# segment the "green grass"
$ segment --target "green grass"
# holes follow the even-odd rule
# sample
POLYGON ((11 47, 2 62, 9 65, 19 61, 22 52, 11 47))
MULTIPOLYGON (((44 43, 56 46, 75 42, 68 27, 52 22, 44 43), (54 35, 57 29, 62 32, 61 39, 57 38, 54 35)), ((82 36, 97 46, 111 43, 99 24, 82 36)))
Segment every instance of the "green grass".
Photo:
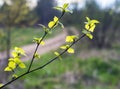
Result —
MULTIPOLYGON (((70 55, 69 59, 68 57, 65 57, 63 60, 59 61, 61 60, 57 60, 50 64, 45 67, 44 69, 40 70, 37 71, 32 73, 27 76, 26 76, 23 78, 22 79, 24 80, 26 88, 33 89, 35 89, 35 87, 39 87, 38 89, 41 87, 43 88, 41 89, 50 89, 54 87, 54 85, 58 84, 58 85, 62 83, 61 79, 60 81, 59 78, 59 77, 67 71, 71 71, 74 70, 73 63, 73 58, 74 60, 74 61, 76 64, 78 59, 76 59, 78 58, 74 59, 74 56, 70 55)), ((35 68, 42 65, 52 58, 56 56, 51 52, 50 54, 46 54, 41 57, 42 58, 35 61, 33 66, 31 67, 34 68, 35 68)), ((27 62, 26 64, 28 67, 29 62, 27 62)), ((23 72, 24 71, 20 71, 19 73, 23 72)))
MULTIPOLYGON (((18 47, 24 46, 25 45, 32 44, 33 43, 33 39, 34 37, 38 37, 39 38, 43 36, 44 32, 42 28, 34 28, 26 27, 20 28, 14 27, 11 31, 11 43, 12 49, 17 46, 18 47)), ((47 35, 46 38, 46 39, 51 38, 59 34, 63 31, 60 27, 57 27, 57 28, 53 30, 53 32, 47 35)), ((1 36, 0 41, 0 51, 1 51, 5 50, 6 46, 6 36, 3 38, 1 36)), ((2 27, 0 30, 1 32, 2 27)), ((5 33, 3 34, 6 35, 5 33)))
POLYGON ((40 29, 26 28, 14 28, 12 31, 12 35, 11 39, 12 43, 12 47, 17 46, 22 46, 27 44, 31 44, 32 42, 33 37, 37 37, 40 36, 41 37, 43 33, 44 32, 40 29))
MULTIPOLYGON (((62 60, 57 60, 46 66, 44 69, 36 71, 22 78, 23 83, 24 82, 26 89, 56 89, 55 87, 62 89, 71 89, 73 86, 73 89, 102 89, 100 88, 107 89, 117 89, 116 87, 119 82, 120 76, 120 62, 117 60, 111 60, 107 62, 106 61, 99 58, 91 58, 84 60, 83 60, 79 58, 74 55, 69 54, 69 56, 64 55, 62 60), (68 72, 70 72, 75 73, 75 75, 79 78, 77 79, 75 84, 71 84, 67 83, 63 76, 66 76, 64 75, 68 72), (89 81, 94 82, 93 84, 89 85, 87 85, 88 80, 89 81), (77 72, 77 76, 76 74, 77 72)), ((36 60, 33 65, 32 68, 35 68, 42 65, 55 56, 52 52, 47 54, 46 54, 41 57, 41 59, 36 59, 36 60)), ((19 74, 26 70, 21 70, 23 71, 19 71, 18 74, 19 74)), ((26 62, 27 67, 29 63, 30 62, 26 62)))
MULTIPOLYGON (((19 46, 21 46, 33 43, 33 38, 36 37, 42 37, 44 33, 44 31, 40 28, 13 28, 12 33, 11 41, 12 45, 12 47, 19 46)), ((57 28, 53 33, 48 35, 46 38, 48 38, 52 37, 56 35, 62 31, 60 28, 57 28)))

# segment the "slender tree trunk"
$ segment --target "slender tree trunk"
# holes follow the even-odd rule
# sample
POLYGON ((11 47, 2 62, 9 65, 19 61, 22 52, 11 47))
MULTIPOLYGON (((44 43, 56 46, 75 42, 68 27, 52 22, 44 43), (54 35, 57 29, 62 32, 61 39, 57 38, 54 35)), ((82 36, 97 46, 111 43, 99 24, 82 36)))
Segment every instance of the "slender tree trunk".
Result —
MULTIPOLYGON (((10 54, 11 44, 11 28, 10 25, 7 29, 7 38, 6 42, 7 40, 6 45, 6 56, 5 65, 9 64, 8 63, 8 59, 10 58, 10 54)), ((9 73, 8 71, 6 74, 5 72, 5 79, 8 79, 9 73)))
POLYGON ((8 59, 10 58, 10 54, 11 42, 11 28, 9 26, 6 30, 6 36, 7 34, 6 41, 6 58, 2 59, 0 57, 0 83, 3 83, 7 81, 9 74, 8 72, 4 72, 4 68, 6 67, 8 63, 8 59))
POLYGON ((7 43, 6 41, 7 45, 6 43, 7 50, 6 51, 7 59, 11 58, 10 57, 10 53, 11 45, 11 28, 10 26, 7 30, 7 43))

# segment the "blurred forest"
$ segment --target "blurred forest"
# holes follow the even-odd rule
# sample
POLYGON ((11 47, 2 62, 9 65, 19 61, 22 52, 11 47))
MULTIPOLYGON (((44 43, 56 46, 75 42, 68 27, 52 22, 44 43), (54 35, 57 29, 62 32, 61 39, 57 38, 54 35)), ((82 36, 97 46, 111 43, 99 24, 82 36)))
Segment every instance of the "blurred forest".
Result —
MULTIPOLYGON (((94 45, 93 47, 100 48, 111 48, 118 39, 119 41, 120 18, 119 19, 120 13, 120 1, 118 0, 113 4, 115 6, 110 6, 115 8, 106 8, 102 9, 98 3, 94 0, 87 0, 89 1, 85 1, 85 6, 81 8, 79 8, 79 3, 72 3, 71 6, 74 13, 65 15, 63 19, 60 21, 66 26, 73 26, 78 28, 76 29, 81 29, 84 27, 85 17, 87 16, 91 18, 91 19, 95 19, 94 18, 100 21, 101 22, 94 34, 95 36, 91 43, 91 46, 94 45)), ((47 25, 47 24, 53 17, 54 16, 59 16, 60 12, 57 11, 52 8, 53 7, 58 3, 54 1, 56 0, 48 1, 50 0, 38 0, 37 6, 35 8, 31 9, 27 6, 27 4, 26 0, 20 0, 22 1, 15 0, 11 0, 15 3, 9 4, 5 3, 1 6, 0 11, 0 24, 1 28, 0 33, 1 41, 2 41, 3 37, 6 33, 8 37, 6 37, 6 39, 9 40, 10 39, 9 35, 10 35, 10 30, 7 31, 7 29, 12 29, 10 28, 13 27, 33 27, 37 26, 38 28, 38 24, 42 24, 47 25), (7 28, 5 29, 3 28, 7 28), (5 30, 2 30, 3 29, 5 30)), ((3 49, 4 47, 0 47, 1 48, 3 49)), ((9 43, 6 44, 11 44, 7 41, 9 43)), ((3 42, 1 42, 1 43, 5 43, 3 42)), ((2 44, 0 45, 1 46, 2 46, 2 44)))
MULTIPOLYGON (((36 35, 39 28, 39 25, 37 24, 42 24, 47 26, 48 22, 55 16, 59 16, 61 13, 53 9, 54 5, 55 6, 59 4, 54 0, 39 0, 37 1, 37 5, 33 8, 30 8, 29 4, 28 6, 28 1, 24 0, 11 0, 10 2, 6 0, 4 0, 3 6, 2 4, 0 7, 0 52, 6 51, 6 55, 7 55, 2 64, 0 63, 0 66, 2 66, 0 71, 0 82, 6 81, 5 80, 9 77, 6 77, 10 74, 2 75, 2 74, 6 72, 1 71, 2 69, 3 71, 6 64, 7 66, 7 61, 10 56, 10 50, 13 44, 11 43, 14 41, 13 37, 14 32, 19 32, 21 28, 22 29, 25 29, 20 31, 22 31, 20 35, 31 32, 29 35, 32 37, 33 33, 32 31, 23 31, 28 29, 30 29, 29 28, 35 31, 36 31, 36 35)), ((97 0, 85 0, 85 5, 82 7, 81 8, 79 7, 80 3, 76 3, 76 2, 70 4, 71 9, 73 10, 73 14, 70 14, 66 13, 64 17, 61 20, 61 21, 64 25, 67 28, 73 28, 78 32, 81 34, 82 30, 84 27, 84 22, 86 21, 85 17, 87 16, 91 18, 92 19, 96 19, 101 22, 100 23, 96 28, 94 34, 93 33, 94 37, 93 40, 85 39, 84 43, 83 44, 87 45, 87 47, 100 50, 101 49, 113 49, 117 50, 118 53, 120 53, 120 8, 120 0, 115 0, 115 2, 111 7, 101 8, 101 6, 95 1, 97 0)), ((88 61, 88 65, 90 65, 90 67, 95 64, 98 63, 98 65, 95 66, 99 67, 99 63, 93 58, 93 60, 92 58, 93 63, 88 61)), ((115 68, 108 63, 108 64, 106 64, 102 61, 100 61, 101 65, 108 65, 104 67, 109 70, 108 66, 109 67, 114 69, 115 68)), ((84 67, 89 70, 89 69, 89 67, 82 66, 82 64, 81 63, 85 64, 85 62, 83 60, 82 63, 80 60, 80 66, 81 68, 84 67)), ((119 69, 115 69, 117 71, 116 74, 120 78, 119 74, 120 74, 119 69)), ((87 72, 86 71, 82 71, 86 73, 85 77, 87 74, 87 72)), ((76 51, 79 46, 79 44, 76 48, 76 51)), ((68 29, 68 33, 72 34, 69 32, 70 30, 68 29)), ((107 89, 113 89, 111 88, 104 88, 107 89)), ((0 58, 0 62, 2 60, 2 58, 0 58)), ((101 89, 99 88, 93 88, 96 89, 101 89)), ((25 45, 27 44, 23 44, 22 46, 25 45)), ((90 69, 91 72, 93 70, 91 69, 90 69)), ((32 88, 35 89, 39 89, 37 88, 32 88)), ((17 38, 18 34, 15 38, 17 38)), ((21 42, 22 44, 22 40, 20 40, 21 42)), ((85 88, 83 89, 87 89, 89 88, 85 88)), ((119 60, 118 63, 120 62, 119 60)), ((101 70, 103 73, 102 69, 101 70)), ((81 87, 77 88, 78 89, 81 87)), ((58 89, 60 88, 55 88, 58 89)), ((73 89, 75 88, 70 88, 73 89)), ((120 88, 115 88, 118 89, 120 88)))
POLYGON ((73 10, 74 13, 71 15, 69 14, 64 17, 63 22, 65 25, 72 26, 76 26, 79 28, 77 29, 82 29, 84 25, 85 24, 81 22, 85 22, 85 16, 87 16, 93 19, 98 19, 100 22, 99 27, 98 25, 95 31, 94 36, 95 37, 91 42, 91 46, 98 48, 111 48, 111 46, 115 43, 116 45, 116 40, 120 40, 119 38, 120 30, 120 2, 119 0, 116 0, 115 4, 114 2, 114 8, 109 8, 101 9, 99 5, 94 1, 96 0, 88 0, 90 1, 86 1, 85 7, 81 9, 78 8, 79 3, 74 3, 73 6, 74 7, 73 10))

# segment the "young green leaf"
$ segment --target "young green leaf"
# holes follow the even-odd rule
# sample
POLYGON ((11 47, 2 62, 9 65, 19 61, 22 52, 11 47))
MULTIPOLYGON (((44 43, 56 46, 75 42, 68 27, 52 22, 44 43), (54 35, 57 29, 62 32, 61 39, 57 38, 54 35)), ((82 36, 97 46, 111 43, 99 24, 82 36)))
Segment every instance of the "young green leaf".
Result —
POLYGON ((5 84, 0 83, 0 87, 1 87, 5 84))
POLYGON ((18 75, 14 74, 12 76, 13 79, 18 77, 18 75))
POLYGON ((66 50, 67 48, 67 52, 70 53, 74 53, 74 49, 70 47, 69 49, 69 45, 64 45, 66 46, 62 46, 59 48, 66 50))
POLYGON ((71 36, 67 36, 66 38, 66 42, 74 42, 77 37, 78 36, 73 35, 71 36))
POLYGON ((11 69, 8 65, 4 70, 5 71, 12 71, 12 67, 11 69))
POLYGON ((60 24, 61 28, 64 28, 64 25, 60 22, 57 23, 60 24))
POLYGON ((59 21, 57 20, 59 20, 58 17, 54 16, 53 21, 50 21, 48 24, 48 26, 50 29, 57 25, 59 21))
POLYGON ((22 63, 20 63, 17 65, 21 68, 26 68, 25 64, 21 62, 22 63))
POLYGON ((69 8, 68 7, 68 5, 70 4, 66 3, 63 5, 63 9, 69 8))
POLYGON ((71 12, 73 11, 69 10, 68 9, 69 4, 67 3, 65 3, 65 5, 64 3, 62 7, 56 6, 58 7, 54 7, 54 9, 58 10, 64 13, 65 12, 73 13, 71 12))
POLYGON ((93 39, 93 35, 91 34, 92 33, 87 30, 83 29, 82 33, 86 34, 87 37, 91 39, 93 39))
POLYGON ((54 52, 55 55, 58 56, 58 57, 61 61, 62 59, 59 53, 58 52, 54 52))
POLYGON ((74 49, 72 48, 70 48, 66 51, 69 53, 74 53, 74 49))
POLYGON ((42 38, 35 38, 37 37, 33 38, 33 42, 37 43, 38 44, 45 45, 45 42, 40 40, 42 40, 42 38))
POLYGON ((88 17, 86 17, 87 21, 85 25, 85 29, 91 32, 94 32, 94 30, 96 26, 97 22, 98 23, 100 22, 96 20, 90 20, 90 18, 88 17))
POLYGON ((40 59, 40 55, 37 53, 35 53, 34 56, 35 58, 40 59))
POLYGON ((49 29, 45 26, 41 24, 37 24, 42 27, 45 32, 49 32, 49 29))

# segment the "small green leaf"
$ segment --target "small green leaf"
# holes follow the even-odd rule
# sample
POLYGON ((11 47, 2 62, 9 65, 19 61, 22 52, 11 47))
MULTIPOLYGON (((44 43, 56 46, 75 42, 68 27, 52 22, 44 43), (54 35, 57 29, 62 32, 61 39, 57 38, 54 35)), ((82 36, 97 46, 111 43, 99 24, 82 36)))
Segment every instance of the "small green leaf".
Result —
POLYGON ((5 84, 0 83, 0 87, 1 87, 5 84))
POLYGON ((55 52, 53 53, 57 56, 61 55, 57 52, 55 52))
POLYGON ((22 48, 16 47, 14 49, 16 53, 23 55, 25 55, 25 52, 22 48))
POLYGON ((22 61, 18 58, 14 58, 14 62, 17 64, 21 63, 22 61))
POLYGON ((54 7, 53 8, 55 9, 62 12, 63 10, 63 8, 58 6, 54 7))
POLYGON ((67 36, 66 38, 66 42, 74 42, 74 40, 78 37, 74 35, 71 36, 67 36))
POLYGON ((90 34, 91 33, 87 30, 83 29, 82 32, 82 33, 86 34, 90 34))
POLYGON ((50 21, 48 24, 48 27, 51 28, 55 25, 55 22, 54 21, 50 21))
POLYGON ((57 23, 60 24, 61 27, 64 28, 64 25, 60 22, 57 23))
POLYGON ((88 33, 88 34, 85 35, 87 36, 91 39, 93 39, 93 35, 88 33))
POLYGON ((64 45, 66 46, 62 46, 59 48, 63 49, 67 49, 68 46, 64 45))
POLYGON ((68 5, 70 4, 66 3, 63 5, 63 9, 69 8, 68 7, 68 5))
POLYGON ((16 67, 16 63, 13 61, 9 61, 8 66, 10 68, 15 69, 16 67))
POLYGON ((54 52, 55 55, 58 56, 58 57, 61 61, 62 59, 59 53, 58 52, 54 52))
POLYGON ((49 32, 49 29, 45 26, 41 24, 37 24, 42 27, 45 32, 49 32))
POLYGON ((37 53, 35 53, 34 57, 38 59, 40 59, 40 55, 37 53))
POLYGON ((42 38, 38 38, 34 37, 33 39, 33 43, 34 42, 38 44, 44 45, 45 43, 46 42, 42 41, 41 42, 42 38))
POLYGON ((87 22, 85 24, 85 29, 91 32, 94 32, 94 30, 96 26, 97 23, 99 23, 99 21, 92 19, 94 20, 90 20, 90 18, 88 17, 86 17, 87 22))
POLYGON ((41 24, 37 24, 43 28, 45 28, 47 27, 41 24))
POLYGON ((67 9, 69 5, 70 4, 66 3, 65 4, 64 3, 62 7, 56 6, 58 7, 55 7, 53 8, 62 12, 66 12, 73 13, 73 12, 67 9))
POLYGON ((66 50, 67 48, 67 52, 70 53, 74 53, 74 49, 72 48, 68 48, 71 46, 68 45, 64 45, 66 46, 62 46, 59 48, 66 50))
POLYGON ((18 57, 18 53, 14 52, 12 52, 12 56, 14 57, 18 57))
POLYGON ((11 71, 13 70, 9 67, 7 67, 3 70, 6 71, 11 71))
POLYGON ((67 9, 64 11, 72 14, 74 12, 71 10, 67 10, 67 9))
POLYGON ((87 16, 86 18, 89 23, 90 19, 89 16, 88 18, 87 16))
POLYGON ((48 24, 48 26, 50 29, 55 27, 56 25, 57 27, 59 20, 58 22, 59 18, 55 16, 54 17, 52 22, 51 20, 48 24))
POLYGON ((55 22, 56 22, 60 19, 59 18, 55 16, 53 20, 55 22))
POLYGON ((74 53, 74 49, 72 48, 70 48, 66 51, 69 53, 74 53))
POLYGON ((12 75, 12 79, 14 79, 18 77, 18 75, 14 74, 12 75))
POLYGON ((17 65, 21 68, 26 68, 25 64, 21 62, 22 63, 20 63, 17 65))
POLYGON ((87 34, 85 35, 91 39, 93 39, 93 35, 91 34, 92 33, 87 30, 83 29, 82 33, 87 34))

